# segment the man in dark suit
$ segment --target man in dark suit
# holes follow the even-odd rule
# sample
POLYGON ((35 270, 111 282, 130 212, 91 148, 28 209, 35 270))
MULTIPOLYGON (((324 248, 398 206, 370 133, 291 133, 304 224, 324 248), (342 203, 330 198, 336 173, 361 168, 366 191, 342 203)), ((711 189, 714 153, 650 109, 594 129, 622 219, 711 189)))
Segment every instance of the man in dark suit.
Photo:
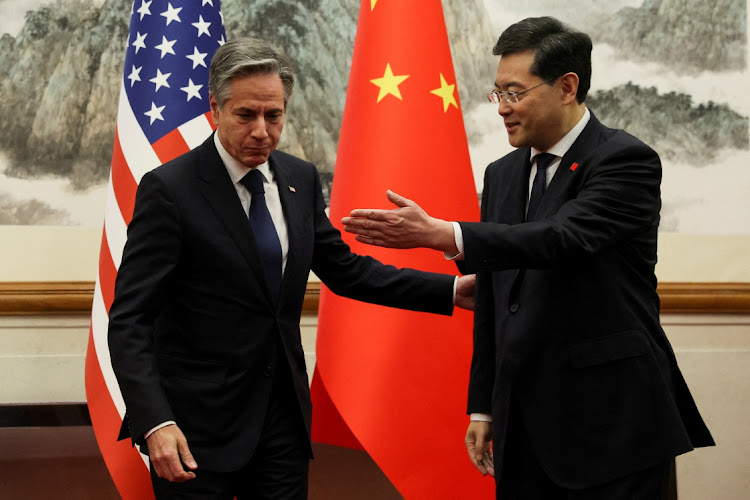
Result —
POLYGON ((473 279, 398 269, 352 253, 327 218, 318 172, 312 164, 276 150, 295 78, 290 61, 282 51, 260 40, 240 37, 221 46, 211 62, 209 81, 211 112, 218 131, 196 149, 146 174, 140 183, 110 312, 109 341, 112 363, 128 411, 123 432, 150 454, 152 479, 157 498, 228 498, 301 499, 306 498, 312 409, 299 325, 306 285, 311 270, 334 292, 366 302, 449 315, 455 305, 472 307, 473 279))
POLYGON ((496 476, 498 499, 665 499, 674 456, 714 443, 679 370, 671 347, 659 323, 659 300, 656 290, 657 231, 659 222, 661 167, 657 153, 627 132, 605 128, 585 106, 591 77, 591 38, 548 17, 527 19, 509 27, 500 37, 492 53, 501 56, 490 101, 498 104, 513 151, 486 169, 480 223, 453 223, 432 218, 413 202, 389 191, 388 198, 400 208, 392 210, 356 210, 343 223, 361 242, 401 248, 430 247, 456 258, 462 271, 477 273, 477 297, 468 405, 471 420, 466 437, 467 452, 478 470, 496 476))

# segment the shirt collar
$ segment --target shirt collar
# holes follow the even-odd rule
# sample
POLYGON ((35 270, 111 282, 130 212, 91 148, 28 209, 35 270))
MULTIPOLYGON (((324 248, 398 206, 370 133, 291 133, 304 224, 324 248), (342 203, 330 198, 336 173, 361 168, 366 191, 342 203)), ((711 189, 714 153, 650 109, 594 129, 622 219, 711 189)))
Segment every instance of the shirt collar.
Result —
MULTIPOLYGON (((577 124, 559 141, 548 150, 546 152, 554 155, 558 157, 563 157, 572 146, 576 140, 580 135, 590 119, 591 115, 590 111, 586 108, 585 109, 584 114, 577 124)), ((543 152, 533 147, 531 149, 531 159, 533 160, 535 156, 543 152)))
MULTIPOLYGON (((237 184, 251 169, 251 168, 243 164, 230 155, 223 146, 218 136, 218 132, 214 134, 214 143, 233 184, 237 184)), ((254 168, 260 171, 264 178, 265 182, 270 182, 273 178, 268 161, 255 167, 254 168)))

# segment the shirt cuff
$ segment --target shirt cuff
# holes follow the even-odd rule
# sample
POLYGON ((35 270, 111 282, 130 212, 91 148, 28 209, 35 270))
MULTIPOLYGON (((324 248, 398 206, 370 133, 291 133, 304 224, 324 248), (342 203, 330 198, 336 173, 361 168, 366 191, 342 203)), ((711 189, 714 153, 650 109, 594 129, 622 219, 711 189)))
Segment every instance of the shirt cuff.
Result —
POLYGON ((482 413, 471 413, 470 416, 470 421, 492 422, 492 418, 491 415, 482 413))
POLYGON ((171 425, 176 425, 176 421, 166 421, 156 426, 151 429, 145 434, 144 439, 146 439, 156 431, 164 427, 171 425))
POLYGON ((457 260, 461 261, 464 260, 464 245, 461 227, 458 222, 453 221, 451 223, 454 229, 454 233, 455 243, 459 253, 455 255, 451 255, 445 252, 444 253, 444 257, 448 260, 457 260))

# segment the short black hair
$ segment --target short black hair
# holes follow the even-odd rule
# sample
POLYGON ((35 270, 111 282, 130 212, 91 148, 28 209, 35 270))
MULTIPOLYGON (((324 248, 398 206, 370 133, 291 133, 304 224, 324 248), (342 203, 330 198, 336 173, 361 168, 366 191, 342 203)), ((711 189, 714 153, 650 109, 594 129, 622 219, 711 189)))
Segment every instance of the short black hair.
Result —
POLYGON ((580 79, 576 97, 579 104, 584 102, 590 87, 592 42, 588 35, 567 26, 553 17, 526 18, 508 27, 500 36, 492 51, 494 55, 504 55, 534 50, 534 60, 529 71, 544 80, 551 80, 572 71, 580 79))

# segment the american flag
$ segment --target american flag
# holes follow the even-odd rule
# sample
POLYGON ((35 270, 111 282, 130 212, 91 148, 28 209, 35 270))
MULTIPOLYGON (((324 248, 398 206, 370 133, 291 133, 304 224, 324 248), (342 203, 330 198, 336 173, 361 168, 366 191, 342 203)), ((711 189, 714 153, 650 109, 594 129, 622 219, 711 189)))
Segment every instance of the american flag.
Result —
POLYGON ((121 87, 98 272, 92 309, 92 318, 86 364, 86 393, 93 427, 103 456, 117 488, 124 499, 152 497, 147 468, 147 458, 131 447, 130 440, 116 442, 125 407, 111 366, 107 341, 108 315, 114 293, 114 284, 126 239, 126 231, 132 217, 137 186, 145 173, 202 143, 213 130, 208 95, 208 67, 215 50, 226 41, 220 0, 136 0, 131 7, 130 27, 121 87))

